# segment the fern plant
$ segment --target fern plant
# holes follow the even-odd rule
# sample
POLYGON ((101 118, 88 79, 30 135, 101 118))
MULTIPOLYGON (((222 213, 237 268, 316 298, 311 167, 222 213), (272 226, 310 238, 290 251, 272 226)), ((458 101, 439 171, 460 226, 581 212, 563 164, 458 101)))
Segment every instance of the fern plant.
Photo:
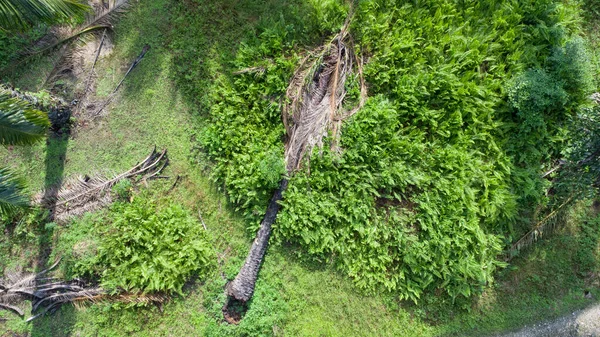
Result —
POLYGON ((96 255, 76 263, 74 270, 77 275, 96 275, 100 277, 102 287, 109 291, 118 291, 151 293, 155 292, 172 293, 181 293, 184 284, 192 275, 208 273, 214 262, 214 250, 202 225, 180 206, 172 205, 162 208, 157 208, 155 200, 137 195, 131 203, 116 203, 106 218, 95 224, 100 238, 96 255))

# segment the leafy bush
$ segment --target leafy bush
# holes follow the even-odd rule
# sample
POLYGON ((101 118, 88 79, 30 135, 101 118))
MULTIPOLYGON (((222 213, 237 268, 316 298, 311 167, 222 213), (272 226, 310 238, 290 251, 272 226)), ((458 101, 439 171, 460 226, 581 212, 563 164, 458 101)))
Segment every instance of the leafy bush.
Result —
POLYGON ((34 42, 43 36, 47 32, 48 28, 46 25, 39 25, 23 33, 8 32, 0 29, 0 69, 6 67, 16 60, 20 56, 23 51, 23 49, 29 47, 34 42))
POLYGON ((581 105, 585 104, 593 88, 592 72, 589 58, 582 40, 575 37, 563 47, 555 46, 547 59, 545 68, 533 68, 516 77, 509 86, 508 95, 510 105, 513 113, 509 119, 512 126, 509 136, 510 142, 508 152, 514 159, 515 167, 512 180, 515 191, 524 207, 533 208, 537 205, 545 203, 545 194, 550 184, 540 174, 545 163, 562 157, 571 136, 579 137, 579 133, 573 133, 568 131, 571 118, 575 115, 581 105))
POLYGON ((231 79, 224 77, 218 78, 219 84, 212 97, 214 101, 208 117, 209 122, 201 133, 200 140, 203 148, 215 162, 212 174, 216 181, 223 183, 231 201, 244 211, 255 226, 264 213, 266 204, 285 172, 282 141, 284 131, 278 102, 285 93, 289 78, 299 60, 298 56, 285 57, 281 56, 285 50, 292 48, 293 44, 287 37, 287 31, 292 27, 277 27, 262 32, 259 46, 242 46, 235 63, 235 68, 243 70, 259 62, 258 68, 236 76, 231 79), (272 61, 259 61, 273 57, 272 61))
POLYGON ((122 201, 126 201, 130 198, 132 190, 132 184, 130 180, 129 179, 125 179, 120 181, 112 188, 113 193, 122 201))
POLYGON ((213 250, 206 233, 195 219, 179 205, 172 205, 158 210, 153 200, 143 197, 137 197, 130 203, 118 203, 113 206, 108 216, 96 225, 99 235, 97 254, 90 260, 85 259, 76 265, 77 274, 99 274, 101 278, 101 285, 107 289, 115 290, 120 289, 133 292, 174 292, 181 293, 185 281, 195 273, 204 274, 214 262, 213 250))

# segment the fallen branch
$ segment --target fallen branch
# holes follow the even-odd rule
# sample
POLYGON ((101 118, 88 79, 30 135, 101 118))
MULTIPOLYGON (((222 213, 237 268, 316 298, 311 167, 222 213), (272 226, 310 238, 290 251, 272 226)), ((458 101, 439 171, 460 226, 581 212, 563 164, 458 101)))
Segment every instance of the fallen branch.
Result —
POLYGON ((94 71, 100 54, 103 47, 104 43, 106 37, 107 29, 104 29, 99 45, 98 49, 95 56, 92 66, 88 75, 85 82, 84 89, 82 96, 79 101, 83 100, 86 96, 89 90, 89 88, 94 71))
POLYGON ((150 49, 150 45, 145 45, 141 52, 138 56, 133 62, 121 80, 109 96, 99 109, 92 114, 92 116, 98 116, 103 109, 111 102, 119 88, 120 88, 124 81, 131 72, 142 60, 145 55, 150 49))
POLYGON ((117 92, 117 91, 120 87, 125 79, 129 74, 142 60, 145 55, 149 50, 150 46, 146 44, 143 48, 141 52, 131 65, 127 72, 126 72, 124 76, 112 93, 113 94, 117 92))
POLYGON ((204 221, 203 220, 200 209, 198 212, 199 217, 201 221, 201 223, 203 226, 204 230, 207 230, 207 227, 204 221))

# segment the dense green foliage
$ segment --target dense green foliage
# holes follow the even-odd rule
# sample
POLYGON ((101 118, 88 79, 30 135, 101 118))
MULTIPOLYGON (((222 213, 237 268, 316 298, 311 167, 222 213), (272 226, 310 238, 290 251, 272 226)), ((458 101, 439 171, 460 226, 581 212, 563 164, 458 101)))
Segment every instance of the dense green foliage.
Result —
MULTIPOLYGON (((215 89, 207 92, 208 83, 196 79, 220 66, 212 62, 206 62, 197 58, 197 50, 208 49, 211 33, 218 34, 223 32, 197 32, 193 29, 205 29, 200 25, 189 28, 187 22, 198 19, 193 16, 180 18, 175 22, 186 27, 183 31, 190 37, 178 36, 171 46, 179 51, 176 64, 177 78, 185 93, 200 103, 210 122, 198 132, 199 143, 214 162, 212 174, 218 181, 222 182, 231 200, 256 224, 264 212, 264 207, 285 171, 282 141, 284 133, 279 105, 291 75, 300 59, 298 55, 284 55, 300 42, 318 40, 323 30, 332 32, 344 20, 345 7, 334 1, 315 1, 309 5, 317 7, 320 11, 316 13, 298 5, 281 8, 280 20, 275 22, 264 20, 258 22, 256 31, 248 31, 246 42, 239 48, 230 66, 244 73, 232 76, 218 75, 211 84, 215 89)), ((269 4, 247 2, 239 5, 249 7, 256 11, 267 11, 271 6, 282 5, 277 3, 269 4)), ((233 10, 224 4, 211 4, 216 11, 221 11, 228 15, 244 15, 228 13, 233 10)), ((227 48, 222 48, 220 57, 228 57, 227 48)), ((223 26, 221 30, 226 31, 231 27, 223 26)), ((239 8, 239 12, 244 12, 244 8, 239 8)))
POLYGON ((96 222, 96 228, 99 232, 99 240, 96 253, 78 262, 75 267, 75 274, 99 274, 102 287, 111 290, 122 290, 134 292, 169 292, 180 293, 184 284, 190 276, 207 272, 209 267, 214 264, 214 251, 200 223, 179 205, 172 205, 158 210, 154 200, 137 195, 131 203, 117 203, 106 218, 96 222))
POLYGON ((38 39, 42 37, 47 31, 49 27, 43 26, 37 26, 29 30, 25 33, 16 34, 0 30, 0 69, 3 69, 8 66, 18 58, 26 48, 27 48, 38 39))
POLYGON ((568 132, 577 137, 571 137, 569 143, 564 152, 566 160, 560 163, 562 169, 556 173, 555 181, 553 185, 554 192, 562 197, 593 198, 596 194, 600 182, 598 178, 600 175, 600 159, 598 155, 600 152, 600 107, 597 106, 580 109, 578 113, 573 117, 568 125, 568 132))
POLYGON ((78 17, 81 18, 89 9, 88 5, 77 0, 4 0, 0 7, 0 29, 5 30, 22 30, 39 23, 44 23, 53 24, 68 21, 78 17))
POLYGON ((5 215, 9 214, 17 208, 27 206, 29 202, 28 198, 23 193, 25 185, 22 179, 6 168, 0 166, 0 215, 5 215))
MULTIPOLYGON (((6 90, 0 87, 0 145, 30 145, 44 138, 49 124, 48 115, 36 109, 29 103, 21 99, 14 97, 6 90)), ((24 194, 25 182, 8 169, 0 166, 0 215, 6 215, 11 211, 18 207, 23 207, 29 204, 28 198, 24 194)))
POLYGON ((512 114, 508 121, 514 130, 510 135, 508 152, 514 157, 513 186, 523 208, 534 208, 545 203, 545 196, 549 183, 540 173, 542 167, 547 167, 554 164, 553 160, 563 157, 571 138, 578 143, 582 141, 576 139, 584 134, 569 130, 580 109, 581 105, 586 102, 593 89, 592 72, 589 59, 582 39, 575 38, 562 47, 554 47, 544 66, 530 69, 514 79, 510 85, 508 93, 512 114))
MULTIPOLYGON (((543 203, 548 184, 540 177, 543 168, 560 156, 565 140, 565 123, 589 94, 590 82, 587 56, 581 41, 571 36, 578 31, 573 19, 577 10, 554 1, 489 1, 484 2, 443 0, 431 2, 360 1, 351 28, 361 53, 367 57, 365 72, 370 97, 365 107, 342 127, 341 154, 316 149, 310 159, 310 167, 292 176, 274 232, 278 240, 298 242, 313 257, 335 256, 339 266, 356 280, 359 286, 369 289, 384 288, 416 301, 424 292, 442 288, 451 298, 472 296, 492 281, 502 244, 519 235, 524 222, 517 222, 523 210, 543 203)), ((283 17, 275 26, 280 28, 260 32, 239 50, 234 63, 237 69, 251 69, 241 74, 217 78, 218 85, 209 98, 213 103, 200 142, 214 163, 213 176, 224 185, 232 202, 242 208, 256 225, 281 173, 284 135, 279 109, 289 80, 302 54, 298 49, 297 32, 318 29, 325 39, 341 25, 345 8, 327 1, 315 15, 316 20, 340 16, 340 20, 322 20, 326 26, 307 19, 302 26, 288 24, 283 17)))

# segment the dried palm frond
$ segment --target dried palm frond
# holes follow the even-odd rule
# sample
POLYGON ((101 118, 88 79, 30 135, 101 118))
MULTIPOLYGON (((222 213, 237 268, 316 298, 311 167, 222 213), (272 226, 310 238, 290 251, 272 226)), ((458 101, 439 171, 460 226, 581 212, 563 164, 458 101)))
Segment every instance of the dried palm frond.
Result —
POLYGON ((0 309, 12 311, 20 316, 24 316, 24 309, 20 307, 27 301, 32 301, 31 311, 33 315, 26 321, 30 321, 47 313, 57 309, 62 305, 68 303, 79 305, 86 303, 92 303, 102 300, 118 301, 126 303, 162 303, 168 298, 160 294, 133 294, 129 293, 117 294, 110 294, 101 288, 87 285, 78 279, 67 281, 45 276, 59 264, 60 260, 47 269, 37 273, 7 273, 4 278, 0 278, 0 309))
POLYGON ((24 311, 18 305, 25 300, 31 300, 40 299, 41 294, 39 292, 40 285, 49 284, 55 287, 56 283, 54 279, 44 277, 47 273, 58 265, 58 261, 47 269, 37 273, 7 273, 5 278, 0 278, 0 309, 10 310, 21 316, 24 316, 24 311))
POLYGON ((76 178, 66 182, 58 191, 46 191, 36 197, 34 203, 42 206, 50 210, 55 220, 59 222, 63 222, 75 216, 104 207, 112 203, 112 197, 110 193, 111 188, 121 180, 137 178, 142 181, 157 178, 161 171, 165 168, 168 163, 167 151, 166 149, 159 153, 154 148, 149 156, 129 170, 123 173, 117 175, 110 179, 98 176, 94 177, 85 176, 76 178))
POLYGON ((24 315, 24 311, 20 308, 14 305, 3 303, 0 302, 0 309, 9 310, 14 312, 20 316, 23 317, 24 315))
POLYGON ((161 294, 150 294, 124 293, 112 294, 99 287, 89 287, 79 280, 66 281, 62 281, 54 279, 47 279, 39 278, 39 274, 31 274, 19 275, 19 278, 31 280, 33 278, 36 282, 27 284, 27 289, 23 292, 23 285, 17 289, 9 288, 0 290, 0 309, 9 310, 14 312, 20 316, 24 316, 24 310, 18 306, 29 300, 32 302, 31 310, 32 316, 27 319, 26 323, 33 320, 57 309, 64 304, 71 303, 77 307, 81 306, 88 303, 96 303, 102 301, 119 302, 129 304, 159 304, 168 300, 168 296, 161 294))
POLYGON ((505 261, 509 261, 516 256, 519 252, 532 246, 536 242, 545 236, 555 231, 560 224, 564 222, 565 208, 575 199, 572 195, 563 203, 534 225, 531 230, 524 235, 518 240, 504 253, 505 257, 505 261))
POLYGON ((37 44, 29 53, 36 54, 43 53, 56 47, 89 33, 103 32, 106 29, 112 30, 113 26, 112 22, 128 8, 129 0, 113 0, 107 2, 106 6, 102 5, 96 7, 91 15, 87 17, 85 22, 73 28, 65 27, 58 28, 51 32, 41 40, 37 44))
POLYGON ((107 300, 114 301, 123 303, 132 304, 153 304, 162 303, 166 302, 169 298, 168 296, 161 294, 152 294, 130 293, 120 293, 122 294, 113 295, 105 298, 107 300))
POLYGON ((332 149, 336 150, 341 122, 356 113, 364 104, 367 94, 362 72, 362 60, 358 60, 355 54, 352 41, 348 31, 350 20, 347 20, 343 28, 327 45, 316 48, 303 59, 292 78, 286 92, 287 103, 283 107, 283 120, 288 136, 285 153, 286 165, 289 173, 299 168, 304 154, 316 146, 322 146, 322 139, 327 135, 328 131, 332 131, 332 149), (346 97, 346 80, 355 73, 355 68, 359 78, 361 95, 357 106, 349 110, 344 109, 343 104, 346 97))
MULTIPOLYGON (((19 65, 28 62, 33 58, 61 46, 76 43, 84 44, 101 33, 106 29, 111 31, 113 27, 112 22, 128 8, 129 0, 109 0, 105 5, 103 4, 95 7, 92 13, 88 14, 85 22, 75 27, 62 26, 53 28, 31 48, 25 51, 25 57, 22 57, 19 62, 7 66, 2 72, 14 69, 19 65)), ((58 59, 55 63, 55 66, 50 75, 56 74, 60 68, 66 67, 76 54, 76 48, 67 48, 58 59)))
POLYGON ((56 267, 58 263, 57 261, 53 266, 39 273, 8 273, 4 279, 0 279, 0 309, 12 311, 20 316, 24 316, 24 309, 20 307, 27 301, 32 301, 31 311, 32 316, 27 318, 26 323, 57 309, 64 304, 71 303, 78 307, 88 303, 95 303, 101 301, 119 302, 129 304, 160 304, 169 299, 166 295, 160 294, 122 293, 112 294, 99 287, 89 286, 77 279, 66 281, 44 277, 47 272, 56 267))
POLYGON ((39 292, 45 295, 33 302, 31 313, 35 314, 25 321, 27 322, 31 321, 47 313, 58 309, 61 305, 69 303, 77 303, 82 301, 95 302, 102 296, 106 296, 106 292, 102 289, 97 287, 86 287, 82 285, 73 284, 73 281, 69 282, 60 283, 60 287, 56 286, 50 288, 43 285, 40 286, 39 292))
POLYGON ((100 40, 98 49, 97 49, 93 63, 88 75, 84 84, 84 88, 82 96, 86 96, 89 90, 90 84, 91 79, 94 74, 95 67, 97 63, 99 57, 102 51, 106 37, 107 29, 104 29, 100 40))

